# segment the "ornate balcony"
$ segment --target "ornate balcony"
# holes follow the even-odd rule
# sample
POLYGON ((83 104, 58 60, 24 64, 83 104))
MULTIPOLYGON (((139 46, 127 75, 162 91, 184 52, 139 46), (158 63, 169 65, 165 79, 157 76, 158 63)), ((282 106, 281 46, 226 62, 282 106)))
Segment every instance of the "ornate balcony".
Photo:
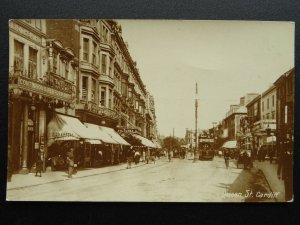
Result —
POLYGON ((9 90, 18 89, 23 90, 37 94, 42 95, 46 97, 53 98, 67 102, 72 102, 75 97, 75 87, 73 83, 60 76, 56 74, 51 72, 45 74, 43 78, 35 79, 30 78, 26 77, 24 73, 14 72, 9 73, 9 90))
POLYGON ((89 101, 81 100, 79 104, 76 105, 76 109, 79 110, 84 110, 89 112, 94 113, 102 117, 105 117, 114 120, 118 120, 120 116, 118 112, 109 108, 103 107, 99 107, 96 103, 89 101))

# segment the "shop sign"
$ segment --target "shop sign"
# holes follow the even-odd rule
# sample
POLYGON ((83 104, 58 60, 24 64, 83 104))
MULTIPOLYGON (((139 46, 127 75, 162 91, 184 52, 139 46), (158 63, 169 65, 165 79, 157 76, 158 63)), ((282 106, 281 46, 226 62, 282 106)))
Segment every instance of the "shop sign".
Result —
POLYGON ((138 130, 134 129, 121 129, 117 130, 118 133, 122 135, 129 134, 139 134, 138 130))
POLYGON ((73 137, 74 136, 73 133, 65 132, 52 132, 51 135, 51 137, 57 138, 68 137, 73 137))
POLYGON ((198 140, 201 142, 214 142, 214 139, 208 138, 202 138, 198 140))
POLYGON ((41 44, 41 38, 37 35, 25 28, 17 24, 12 21, 10 21, 9 24, 9 28, 10 28, 16 32, 40 44, 41 44))
POLYGON ((51 95, 58 98, 62 98, 64 99, 71 100, 72 97, 71 94, 70 94, 63 92, 57 90, 39 83, 19 77, 18 80, 18 84, 22 86, 38 93, 43 93, 46 95, 51 95))

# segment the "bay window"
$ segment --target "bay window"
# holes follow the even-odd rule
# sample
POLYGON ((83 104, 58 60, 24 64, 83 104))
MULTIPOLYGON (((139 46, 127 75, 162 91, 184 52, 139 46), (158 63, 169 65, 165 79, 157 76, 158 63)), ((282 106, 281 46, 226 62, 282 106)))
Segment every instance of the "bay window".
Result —
POLYGON ((85 38, 83 38, 83 60, 88 61, 90 60, 88 60, 89 58, 89 39, 85 38))

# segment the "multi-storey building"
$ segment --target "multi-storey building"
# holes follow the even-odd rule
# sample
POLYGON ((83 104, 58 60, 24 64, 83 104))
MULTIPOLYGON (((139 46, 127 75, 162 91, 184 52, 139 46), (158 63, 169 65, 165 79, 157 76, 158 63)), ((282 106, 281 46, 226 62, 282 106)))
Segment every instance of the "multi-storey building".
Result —
MULTIPOLYGON (((109 127, 124 133, 135 133, 156 141, 157 137, 156 120, 153 97, 147 91, 140 76, 137 64, 132 58, 128 50, 128 44, 123 40, 121 27, 115 20, 71 20, 10 20, 10 35, 9 118, 9 148, 17 171, 22 168, 24 172, 33 167, 36 160, 38 149, 47 157, 48 125, 52 126, 49 136, 62 135, 55 120, 55 113, 61 113, 79 120, 84 123, 109 127)), ((82 157, 90 161, 91 151, 82 157)), ((120 151, 120 144, 115 148, 120 151)), ((111 150, 115 152, 113 144, 111 150)))
POLYGON ((225 118, 224 119, 224 126, 223 130, 225 134, 224 137, 228 139, 229 140, 237 140, 237 139, 239 135, 241 118, 245 117, 247 114, 247 108, 245 107, 251 100, 257 96, 259 95, 254 93, 250 93, 240 98, 240 104, 238 105, 231 105, 229 110, 226 114, 225 118))
POLYGON ((60 41, 53 39, 49 39, 46 33, 46 24, 45 20, 34 19, 36 20, 11 20, 9 23, 9 79, 8 120, 8 153, 12 163, 13 171, 19 171, 25 173, 34 168, 38 154, 47 154, 46 127, 54 111, 62 112, 66 114, 75 114, 74 108, 75 94, 75 87, 78 68, 78 62, 75 56, 73 49, 65 47, 60 41))
POLYGON ((259 95, 247 104, 247 121, 249 122, 250 132, 251 130, 252 143, 252 147, 255 153, 257 151, 259 147, 262 143, 262 138, 261 138, 263 134, 261 130, 261 112, 262 114, 261 107, 261 95, 259 95))
POLYGON ((277 146, 279 151, 283 151, 289 148, 293 153, 294 131, 294 107, 295 89, 294 85, 295 79, 295 69, 293 68, 282 75, 276 80, 274 84, 276 87, 277 98, 276 99, 276 126, 277 130, 276 132, 277 142, 277 146))

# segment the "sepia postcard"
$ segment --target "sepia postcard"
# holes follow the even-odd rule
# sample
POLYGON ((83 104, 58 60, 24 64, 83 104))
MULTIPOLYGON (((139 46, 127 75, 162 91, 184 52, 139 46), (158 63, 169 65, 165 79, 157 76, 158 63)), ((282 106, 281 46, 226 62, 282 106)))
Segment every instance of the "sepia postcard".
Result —
POLYGON ((53 201, 118 202, 292 202, 294 198, 293 185, 295 76, 294 61, 294 42, 295 22, 246 21, 160 20, 76 19, 10 19, 9 24, 8 126, 7 167, 7 201, 53 201))

